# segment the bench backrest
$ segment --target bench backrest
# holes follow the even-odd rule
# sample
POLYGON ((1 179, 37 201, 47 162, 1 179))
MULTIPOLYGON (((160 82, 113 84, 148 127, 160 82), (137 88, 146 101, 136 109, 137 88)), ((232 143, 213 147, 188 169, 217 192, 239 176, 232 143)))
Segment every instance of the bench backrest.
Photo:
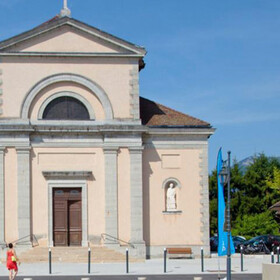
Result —
POLYGON ((190 248, 167 248, 167 253, 170 254, 192 254, 192 249, 190 248))

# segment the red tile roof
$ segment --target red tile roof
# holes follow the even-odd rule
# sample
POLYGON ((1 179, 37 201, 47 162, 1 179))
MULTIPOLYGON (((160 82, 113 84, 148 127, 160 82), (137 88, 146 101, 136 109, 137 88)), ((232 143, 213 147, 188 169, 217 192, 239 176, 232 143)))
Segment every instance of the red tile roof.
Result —
POLYGON ((183 113, 177 111, 162 105, 155 102, 142 97, 140 97, 140 116, 143 125, 152 126, 173 126, 196 127, 211 127, 211 125, 206 122, 183 113))

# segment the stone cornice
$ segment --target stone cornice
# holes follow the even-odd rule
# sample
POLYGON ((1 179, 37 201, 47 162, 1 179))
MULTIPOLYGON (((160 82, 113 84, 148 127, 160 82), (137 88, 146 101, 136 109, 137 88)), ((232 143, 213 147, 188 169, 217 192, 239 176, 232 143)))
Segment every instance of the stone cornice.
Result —
POLYGON ((63 26, 69 26, 77 30, 79 30, 101 40, 130 52, 141 55, 142 57, 146 54, 146 50, 142 47, 138 46, 127 41, 119 38, 108 33, 100 30, 75 19, 67 17, 62 17, 62 18, 50 21, 48 23, 42 24, 30 30, 18 35, 4 41, 0 42, 0 49, 4 50, 22 42, 29 40, 31 40, 36 37, 40 36, 63 26))
POLYGON ((29 120, 13 119, 0 119, 0 134, 7 133, 104 133, 108 134, 115 133, 141 133, 146 131, 146 127, 141 125, 138 121, 118 121, 114 120, 110 121, 72 121, 39 121, 29 122, 29 120))
POLYGON ((79 58, 83 57, 85 58, 96 57, 100 57, 123 58, 121 57, 127 58, 131 57, 132 58, 142 58, 143 56, 138 54, 128 53, 88 53, 58 52, 0 52, 0 56, 7 57, 50 57, 63 58, 68 57, 72 59, 76 57, 79 58))
POLYGON ((150 128, 150 126, 147 130, 147 134, 150 135, 169 135, 171 136, 175 134, 176 135, 207 135, 209 136, 213 135, 216 129, 211 127, 203 127, 199 128, 187 127, 182 127, 180 128, 176 127, 172 128, 170 127, 154 128, 150 128))
POLYGON ((27 134, 36 133, 89 133, 115 134, 118 133, 125 134, 129 133, 138 134, 145 134, 147 138, 152 137, 162 138, 186 136, 210 137, 215 132, 215 128, 151 128, 142 125, 137 121, 129 120, 119 121, 120 120, 103 121, 32 121, 20 119, 0 119, 0 134, 7 133, 23 133, 27 134))
POLYGON ((76 177, 83 178, 88 178, 92 176, 92 171, 42 171, 43 176, 48 179, 61 178, 78 178, 76 177))

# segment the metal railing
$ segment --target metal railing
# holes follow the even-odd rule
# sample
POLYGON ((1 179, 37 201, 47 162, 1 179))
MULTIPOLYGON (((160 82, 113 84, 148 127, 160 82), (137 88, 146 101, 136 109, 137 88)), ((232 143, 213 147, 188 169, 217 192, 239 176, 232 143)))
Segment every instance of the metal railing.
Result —
MULTIPOLYGON (((11 242, 10 243, 17 245, 30 245, 31 242, 32 247, 40 246, 39 245, 38 241, 35 235, 33 234, 30 235, 26 236, 11 242)), ((5 248, 9 246, 8 245, 7 243, 1 243, 0 245, 3 250, 5 248)))
POLYGON ((136 246, 131 243, 118 238, 113 236, 106 233, 102 233, 101 235, 101 239, 104 241, 107 240, 115 242, 116 241, 127 245, 131 247, 132 248, 136 248, 134 247, 136 246))

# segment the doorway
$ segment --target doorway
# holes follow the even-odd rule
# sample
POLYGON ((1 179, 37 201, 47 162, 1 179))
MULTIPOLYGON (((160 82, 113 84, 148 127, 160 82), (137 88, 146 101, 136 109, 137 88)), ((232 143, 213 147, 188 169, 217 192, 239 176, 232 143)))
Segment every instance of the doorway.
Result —
POLYGON ((53 236, 54 246, 81 246, 82 240, 82 207, 81 188, 53 188, 53 236))

